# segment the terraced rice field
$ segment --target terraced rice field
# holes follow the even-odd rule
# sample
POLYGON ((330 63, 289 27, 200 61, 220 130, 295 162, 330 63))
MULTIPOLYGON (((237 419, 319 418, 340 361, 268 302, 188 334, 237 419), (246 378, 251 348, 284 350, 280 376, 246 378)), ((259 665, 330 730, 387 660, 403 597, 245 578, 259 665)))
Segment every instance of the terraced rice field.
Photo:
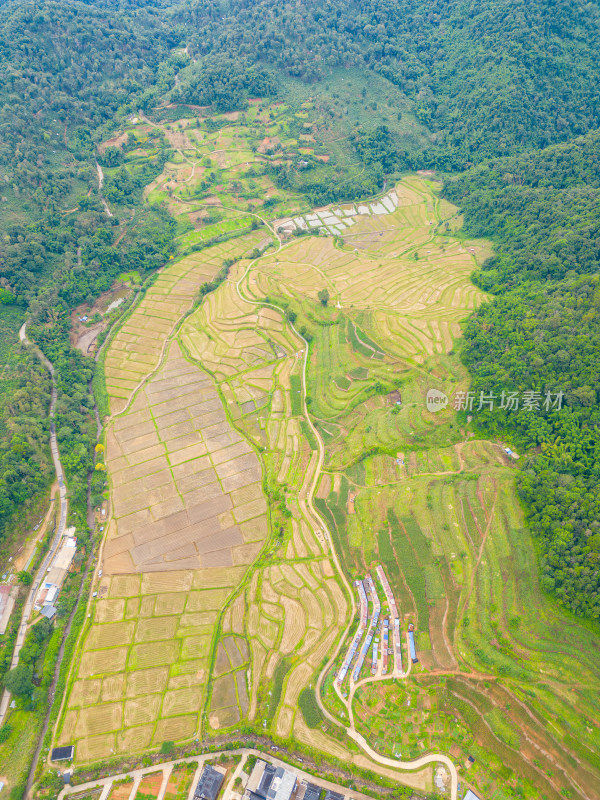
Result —
POLYGON ((206 689, 210 650, 216 619, 229 593, 241 578, 245 568, 234 567, 103 577, 95 610, 99 612, 106 607, 111 608, 111 622, 102 622, 103 616, 100 612, 90 627, 75 667, 76 678, 71 687, 58 741, 76 742, 78 760, 88 761, 159 745, 165 740, 185 739, 193 735, 198 728, 199 712, 206 689))
POLYGON ((155 369, 159 361, 165 341, 182 316, 191 306, 201 284, 212 279, 221 267, 224 259, 246 255, 265 237, 257 232, 240 239, 232 240, 187 256, 159 271, 150 287, 111 341, 105 360, 106 384, 110 400, 111 413, 117 413, 123 409, 134 391, 147 376, 155 369))
POLYGON ((280 688, 281 703, 276 703, 270 723, 277 735, 288 736, 294 728, 298 696, 333 643, 346 616, 347 602, 327 558, 318 520, 313 517, 306 502, 309 480, 315 467, 315 455, 303 431, 292 395, 301 364, 301 341, 295 337, 279 311, 244 301, 237 293, 235 279, 226 282, 182 327, 181 340, 188 352, 210 368, 238 426, 262 450, 269 486, 286 485, 285 505, 273 508, 273 522, 279 532, 270 554, 278 564, 257 569, 238 599, 230 605, 223 619, 223 634, 246 634, 251 658, 250 668, 227 662, 226 649, 232 637, 227 635, 218 646, 215 675, 208 712, 208 723, 215 731, 234 725, 245 715, 252 721, 262 723, 272 676, 283 657, 290 663, 280 688))
MULTIPOLYGON (((485 297, 468 279, 476 265, 477 247, 467 247, 442 226, 457 212, 450 206, 441 207, 433 192, 422 180, 407 178, 396 188, 402 204, 391 214, 363 216, 355 227, 368 229, 376 238, 362 249, 357 246, 362 240, 362 232, 343 233, 343 247, 338 248, 331 237, 302 239, 286 247, 283 253, 267 257, 259 268, 269 287, 275 288, 283 279, 287 290, 316 300, 319 288, 328 288, 333 303, 355 316, 359 309, 369 310, 371 316, 368 334, 379 341, 378 348, 420 364, 430 354, 448 352, 460 332, 460 323, 485 297), (385 238, 389 234, 395 248, 386 247, 385 238)), ((375 352, 365 353, 368 358, 374 358, 375 352)))
POLYGON ((178 343, 170 344, 162 365, 147 385, 140 390, 127 413, 116 419, 108 434, 106 461, 112 481, 112 519, 104 551, 105 568, 108 574, 232 566, 249 563, 257 554, 266 529, 266 503, 260 486, 261 466, 254 450, 231 425, 212 379, 184 357, 178 343))
MULTIPOLYGON (((485 299, 468 278, 486 253, 486 243, 466 243, 457 235, 458 211, 439 199, 431 182, 408 176, 390 191, 387 202, 372 201, 348 216, 344 207, 324 210, 315 218, 331 228, 333 215, 354 223, 282 243, 276 251, 255 259, 267 233, 258 230, 167 265, 111 341, 105 364, 112 416, 108 430, 106 459, 111 486, 111 514, 102 556, 104 572, 73 673, 56 741, 75 744, 79 763, 159 746, 162 741, 216 736, 247 723, 262 732, 297 741, 368 768, 375 766, 332 726, 308 728, 297 704, 301 690, 312 686, 348 621, 350 603, 329 553, 334 546, 347 577, 358 577, 383 562, 404 622, 415 622, 419 661, 404 684, 364 684, 354 697, 356 726, 379 752, 413 758, 427 749, 448 752, 462 762, 473 751, 479 758, 467 778, 483 792, 500 798, 503 780, 533 799, 532 787, 541 786, 549 798, 593 796, 600 774, 589 754, 597 750, 598 655, 581 627, 544 599, 537 586, 535 555, 514 496, 513 475, 499 445, 472 439, 450 408, 434 416, 425 409, 424 394, 433 384, 450 394, 469 380, 454 351, 464 318, 485 299), (225 259, 234 262, 228 278, 188 315, 200 284, 216 275, 225 259), (306 409, 325 445, 325 463, 319 464, 319 443, 306 409), (314 504, 332 534, 330 542, 310 501, 316 489, 314 504), (326 306, 318 298, 323 288, 330 294, 326 306), (306 358, 307 399, 302 398, 306 358)), ((178 153, 148 192, 149 202, 167 201, 173 214, 185 213, 195 224, 186 244, 243 229, 247 220, 228 207, 217 222, 205 224, 207 205, 220 208, 228 198, 216 188, 212 199, 195 204, 193 186, 211 171, 244 181, 258 158, 234 124, 212 133, 188 121, 164 126, 178 153)), ((309 228, 312 215, 292 198, 277 197, 279 222, 302 218, 309 228)), ((324 696, 338 718, 344 711, 329 674, 324 696)), ((410 784, 431 789, 431 769, 410 777, 410 784)), ((258 193, 273 191, 262 178, 258 193)))
POLYGON ((220 115, 220 130, 213 130, 196 117, 166 123, 161 126, 174 151, 162 174, 146 188, 145 195, 150 204, 165 203, 174 216, 186 215, 194 229, 181 235, 179 241, 183 247, 209 241, 215 237, 243 231, 252 223, 252 214, 269 200, 268 215, 273 219, 288 214, 296 214, 307 210, 307 200, 290 192, 279 192, 265 168, 273 157, 259 141, 260 132, 270 134, 284 149, 297 147, 297 140, 277 136, 289 116, 289 109, 283 104, 266 114, 254 105, 246 111, 243 121, 228 115, 220 115))
POLYGON ((426 749, 452 751, 460 764, 472 753, 477 763, 468 776, 485 796, 500 796, 505 783, 522 782, 526 797, 540 797, 540 791, 557 800, 566 790, 579 797, 593 797, 598 783, 597 768, 588 755, 596 746, 597 733, 592 721, 600 711, 588 688, 600 682, 597 652, 586 628, 560 611, 539 590, 535 552, 514 495, 513 475, 498 446, 475 441, 449 451, 414 452, 407 469, 397 470, 393 458, 378 456, 366 459, 362 469, 324 485, 325 504, 350 549, 349 570, 357 575, 381 558, 395 589, 402 618, 415 622, 419 664, 414 666, 406 686, 370 684, 358 690, 353 707, 359 730, 384 754, 414 758, 426 749), (566 741, 578 760, 577 770, 560 743, 566 741), (347 493, 355 491, 354 514, 347 514, 347 493))
MULTIPOLYGON (((464 316, 484 299, 468 280, 481 246, 463 244, 451 235, 456 210, 440 204, 425 182, 408 178, 396 189, 404 204, 387 216, 366 215, 344 235, 341 248, 330 238, 296 242, 263 259, 247 276, 242 288, 248 296, 268 296, 294 310, 312 336, 308 377, 312 412, 327 446, 329 475, 324 475, 316 503, 337 539, 342 562, 352 577, 358 577, 381 559, 393 575, 402 616, 416 623, 419 664, 415 669, 417 682, 429 672, 472 674, 450 690, 465 723, 477 722, 478 735, 469 746, 481 748, 483 765, 472 773, 484 794, 498 792, 504 776, 513 783, 522 780, 532 798, 540 785, 553 797, 569 791, 586 798, 600 779, 591 755, 599 745, 593 721, 599 710, 595 701, 586 706, 587 687, 599 686, 597 647, 581 627, 544 599, 537 585, 535 555, 514 497, 514 477, 498 444, 465 440, 451 413, 434 416, 425 411, 424 396, 427 386, 442 385, 449 395, 466 378, 452 352, 464 316), (390 384, 390 373, 402 376, 401 408, 371 393, 374 381, 390 384), (515 708, 513 726, 527 730, 517 741, 508 741, 500 719, 515 708), (578 772, 564 753, 558 759, 556 743, 563 736, 579 760, 578 772), (317 292, 326 287, 331 295, 328 309, 319 308, 317 292), (372 445, 383 446, 389 454, 364 457, 372 445), (484 678, 500 691, 491 701, 484 678), (551 641, 561 642, 554 657, 548 655, 551 641), (574 715, 572 708, 587 707, 584 715, 574 715), (504 769, 493 753, 503 752, 504 769), (570 694, 575 706, 564 705, 570 694)), ((459 746, 466 759, 467 745, 436 721, 428 739, 433 750, 459 746)), ((385 753, 393 755, 394 732, 379 723, 385 753)), ((422 743, 407 753, 408 738, 398 750, 414 758, 422 751, 422 743)), ((362 715, 362 731, 368 739, 373 732, 369 716, 362 715)), ((283 653, 288 645, 284 629, 280 646, 283 653)), ((290 728, 282 717, 282 732, 290 728)))
POLYGON ((452 354, 464 319, 485 298, 468 279, 484 251, 481 243, 466 244, 453 235, 457 209, 439 201, 431 185, 420 179, 408 177, 395 187, 400 206, 387 215, 367 214, 341 237, 305 237, 286 244, 279 252, 264 257, 243 281, 244 295, 258 299, 268 298, 297 317, 296 327, 307 331, 312 340, 308 364, 308 389, 311 414, 326 446, 326 465, 337 469, 360 457, 361 453, 373 447, 401 448, 409 435, 411 444, 430 439, 432 430, 440 426, 439 444, 457 439, 426 410, 422 397, 431 385, 443 385, 448 394, 467 385, 468 374, 452 354), (368 225, 370 240, 359 249, 355 230, 368 225), (393 238, 404 240, 393 253, 384 244, 388 231, 393 238), (401 386, 401 407, 394 407, 391 391, 401 386), (330 296, 326 308, 318 301, 318 293, 325 288, 330 296))
POLYGON ((261 488, 262 469, 254 448, 232 426, 213 379, 197 364, 187 360, 178 342, 168 337, 183 313, 191 306, 201 280, 212 277, 228 254, 240 257, 257 241, 251 237, 205 251, 201 267, 194 258, 187 265, 174 264, 165 269, 167 285, 175 275, 179 295, 177 307, 164 303, 166 322, 157 329, 151 289, 115 338, 107 359, 127 341, 127 325, 136 331, 137 339, 126 344, 127 356, 139 366, 126 388, 106 382, 114 404, 123 409, 112 417, 107 433, 106 461, 111 487, 111 515, 103 551, 103 576, 80 654, 73 668, 73 677, 57 739, 76 743, 79 761, 92 761, 117 753, 157 746, 163 741, 186 739, 197 733, 206 684, 215 625, 223 606, 261 548, 267 533, 266 501, 261 488))

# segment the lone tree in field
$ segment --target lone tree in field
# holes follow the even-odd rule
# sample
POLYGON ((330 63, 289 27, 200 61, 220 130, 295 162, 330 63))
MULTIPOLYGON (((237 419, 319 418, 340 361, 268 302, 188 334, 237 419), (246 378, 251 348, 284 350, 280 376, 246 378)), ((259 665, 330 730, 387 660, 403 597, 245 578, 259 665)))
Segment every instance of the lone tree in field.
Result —
POLYGON ((33 581, 33 577, 30 572, 23 570, 17 573, 19 583, 25 586, 30 586, 33 581))
POLYGON ((326 288, 321 290, 318 293, 318 298, 322 306, 327 306, 329 301, 330 297, 328 290, 326 288))
POLYGON ((4 677, 4 686, 12 695, 26 697, 31 695, 34 687, 32 682, 33 672, 32 666, 28 664, 19 664, 13 669, 6 673, 4 677))

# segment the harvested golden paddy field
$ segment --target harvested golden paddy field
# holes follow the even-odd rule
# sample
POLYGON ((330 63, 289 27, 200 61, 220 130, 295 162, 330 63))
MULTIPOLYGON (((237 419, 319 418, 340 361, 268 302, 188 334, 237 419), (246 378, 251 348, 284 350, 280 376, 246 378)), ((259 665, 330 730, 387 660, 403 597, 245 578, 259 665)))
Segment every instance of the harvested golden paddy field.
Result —
POLYGON ((286 484, 285 518, 276 518, 283 541, 277 541, 271 551, 280 564, 259 569, 224 615, 216 662, 207 720, 209 729, 223 730, 245 716, 258 723, 265 712, 278 735, 291 735, 299 695, 334 642, 347 615, 347 601, 326 555, 328 545, 323 541, 320 522, 313 515, 306 501, 317 460, 299 419, 298 400, 291 397, 293 379, 300 374, 302 342, 290 329, 280 311, 242 299, 235 288, 243 269, 234 270, 233 279, 223 284, 182 326, 180 337, 187 351, 202 363, 209 364, 234 420, 251 442, 263 447, 268 480, 286 484), (283 658, 288 660, 290 668, 281 687, 281 701, 268 710, 273 671, 283 658), (244 640, 230 635, 244 633, 249 644, 236 651, 244 640))
POLYGON ((259 552, 266 519, 266 503, 260 486, 261 467, 254 450, 231 425, 212 379, 184 358, 177 342, 172 342, 161 367, 137 395, 127 412, 116 419, 107 436, 107 465, 112 485, 112 518, 104 550, 104 569, 108 574, 235 566, 250 563, 259 552))
POLYGON ((449 352, 461 331, 460 322, 483 301, 485 296, 468 278, 476 267, 480 245, 466 246, 444 227, 446 219, 451 223, 456 209, 445 203, 440 209, 440 201, 423 181, 407 178, 396 187, 401 205, 394 212, 384 216, 363 216, 343 237, 344 246, 340 249, 331 237, 312 237, 295 241, 280 253, 265 257, 249 276, 245 288, 246 294, 259 298, 262 293, 280 295, 284 286, 287 293, 316 301, 319 289, 328 288, 334 305, 353 314, 368 309, 372 320, 371 331, 392 355, 423 361, 429 354, 449 352), (386 235, 395 246, 386 246, 386 235), (446 215, 438 216, 433 209, 446 215))
POLYGON ((107 356, 107 387, 115 404, 106 439, 106 463, 111 489, 111 513, 102 555, 103 575, 79 656, 73 666, 73 679, 59 727, 58 741, 75 741, 78 760, 87 761, 191 736, 197 732, 209 670, 211 645, 220 611, 261 548, 268 529, 261 466, 254 449, 232 425, 212 377, 186 357, 177 341, 168 337, 197 294, 199 283, 213 277, 225 257, 240 257, 257 242, 250 236, 206 250, 201 255, 167 267, 114 338, 107 356), (117 385, 110 380, 120 369, 130 383, 117 385), (122 360, 117 370, 111 356, 117 352, 122 360), (128 326, 136 333, 130 340, 128 326))
POLYGON ((157 366, 165 340, 181 317, 191 306, 201 284, 212 279, 221 267, 224 259, 242 257, 255 248, 265 234, 257 232, 230 241, 209 247, 198 253, 193 253, 160 270, 141 300, 118 330, 111 342, 105 360, 106 385, 113 414, 122 410, 138 385, 157 366))
POLYGON ((214 631, 214 622, 228 595, 242 578, 245 567, 232 567, 108 577, 103 579, 104 596, 93 604, 94 611, 127 597, 127 604, 135 600, 145 613, 134 620, 103 623, 94 618, 83 641, 83 649, 74 665, 75 679, 70 689, 57 741, 76 743, 78 760, 87 761, 160 745, 163 740, 188 738, 197 731, 200 711, 206 690, 210 647, 214 631), (127 629, 129 640, 127 646, 93 649, 121 639, 124 625, 133 625, 133 630, 127 629), (170 614, 174 607, 182 610, 177 615, 170 614))
MULTIPOLYGON (((159 747, 162 741, 226 733, 249 721, 260 731, 295 740, 370 770, 375 765, 327 727, 309 729, 298 704, 301 691, 312 686, 347 623, 350 604, 330 555, 332 544, 310 499, 318 482, 317 505, 327 523, 346 573, 363 572, 391 546, 389 565, 402 614, 417 621, 420 664, 412 671, 417 682, 431 670, 488 670, 498 656, 486 612, 520 614, 518 595, 504 573, 506 559, 524 549, 506 461, 496 446, 434 431, 444 424, 423 412, 422 387, 447 378, 455 388, 467 379, 452 354, 464 320, 485 298, 468 277, 488 253, 485 243, 462 241, 458 211, 437 196, 435 184, 409 175, 384 197, 368 201, 338 237, 303 236, 254 261, 235 264, 228 279, 185 319, 201 283, 212 278, 226 259, 239 258, 264 242, 264 230, 200 251, 163 269, 111 341, 105 362, 113 416, 107 440, 107 464, 111 485, 111 513, 103 557, 104 574, 74 669, 58 742, 75 742, 78 762, 159 747), (308 405, 301 393, 305 344, 288 321, 311 337, 306 370, 308 405), (319 436, 325 441, 325 474, 319 482, 319 436), (472 616, 468 635, 456 633, 465 610, 472 616), (401 383, 402 408, 393 408, 392 393, 401 383), (321 309, 317 293, 328 289, 329 307, 321 309), (395 194, 398 203, 382 213, 380 204, 395 194), (511 525, 493 520, 493 506, 511 525), (468 471, 481 473, 476 480, 462 480, 468 471), (395 522, 386 513, 391 507, 399 512, 395 522), (466 601, 460 587, 471 585, 466 601)), ((177 152, 148 192, 149 199, 189 218, 188 246, 201 241, 209 213, 220 219, 221 233, 252 221, 223 206, 242 207, 242 197, 227 199, 223 187, 259 162, 232 115, 229 127, 209 133, 196 121, 160 125, 177 152), (202 157, 209 154, 219 170, 232 170, 197 204, 194 194, 210 169, 202 157)), ((573 688, 564 683, 560 705, 552 691, 538 687, 534 671, 520 700, 538 694, 562 727, 573 688)), ((365 734, 374 748, 391 756, 400 726, 371 730, 367 712, 365 734)), ((415 728, 416 748, 453 752, 437 731, 415 728)), ((513 619, 501 628, 523 653, 530 646, 513 619)), ((552 641, 552 681, 562 681, 564 655, 552 641)), ((431 768, 405 777, 406 783, 431 791, 431 768)), ((263 174, 255 186, 262 199, 256 210, 274 189, 263 174)), ((291 215, 297 200, 278 197, 279 213, 291 215)), ((512 694, 504 707, 515 715, 518 704, 512 694)), ((472 710, 482 699, 475 690, 468 697, 472 710)), ((585 671, 578 679, 582 687, 593 683, 585 671)))

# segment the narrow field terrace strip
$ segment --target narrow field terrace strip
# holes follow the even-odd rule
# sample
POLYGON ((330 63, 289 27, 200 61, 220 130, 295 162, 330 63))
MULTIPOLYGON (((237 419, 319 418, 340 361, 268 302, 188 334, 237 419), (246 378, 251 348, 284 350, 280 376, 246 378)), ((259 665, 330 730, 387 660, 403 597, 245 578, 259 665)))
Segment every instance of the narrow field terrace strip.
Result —
POLYGON ((111 341, 105 360, 106 383, 112 414, 117 413, 125 407, 133 392, 158 364, 164 343, 176 324, 191 306, 202 283, 212 280, 221 267, 224 259, 242 257, 252 250, 265 235, 257 232, 203 250, 189 255, 159 271, 142 299, 111 341))

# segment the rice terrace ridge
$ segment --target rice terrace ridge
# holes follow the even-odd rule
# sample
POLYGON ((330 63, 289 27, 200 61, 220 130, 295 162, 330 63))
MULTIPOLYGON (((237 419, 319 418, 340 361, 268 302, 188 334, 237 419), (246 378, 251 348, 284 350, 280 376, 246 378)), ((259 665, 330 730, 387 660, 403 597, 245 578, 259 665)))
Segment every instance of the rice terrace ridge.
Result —
POLYGON ((0 796, 41 800, 323 800, 413 797, 422 800, 600 800, 600 577, 598 260, 594 240, 600 206, 598 67, 600 20, 591 6, 491 0, 479 9, 436 1, 426 11, 411 0, 278 4, 272 0, 98 3, 14 0, 0 6, 5 120, 1 143, 0 370, 0 796))

